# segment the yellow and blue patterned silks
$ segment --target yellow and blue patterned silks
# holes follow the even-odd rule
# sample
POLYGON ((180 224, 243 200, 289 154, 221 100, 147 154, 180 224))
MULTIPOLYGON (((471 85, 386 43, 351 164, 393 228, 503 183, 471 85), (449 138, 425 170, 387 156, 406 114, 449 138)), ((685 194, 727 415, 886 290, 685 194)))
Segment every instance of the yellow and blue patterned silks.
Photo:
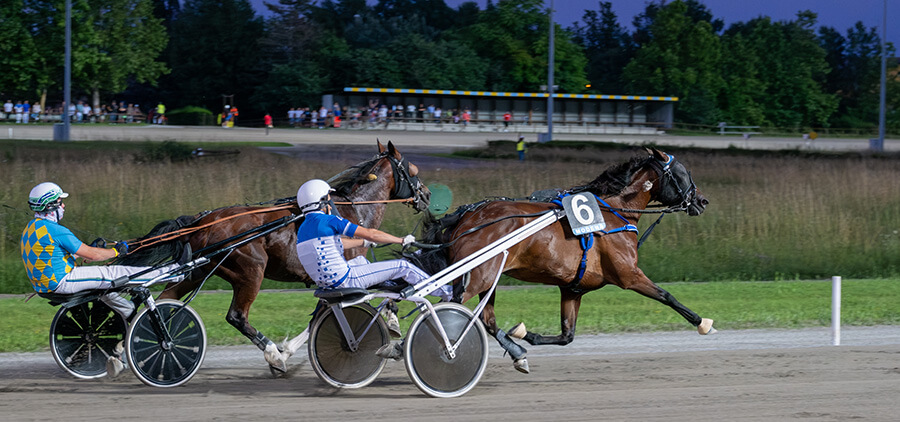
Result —
POLYGON ((26 272, 36 292, 52 292, 57 288, 59 281, 75 267, 74 253, 79 249, 82 243, 70 230, 54 222, 38 218, 31 220, 23 232, 20 245, 26 272))

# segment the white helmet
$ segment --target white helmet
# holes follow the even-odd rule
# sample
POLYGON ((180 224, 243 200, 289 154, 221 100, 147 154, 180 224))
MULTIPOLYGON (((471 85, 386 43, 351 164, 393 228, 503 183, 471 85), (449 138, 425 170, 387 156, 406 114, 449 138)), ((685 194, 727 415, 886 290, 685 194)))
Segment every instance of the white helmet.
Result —
POLYGON ((45 182, 36 186, 30 191, 28 203, 32 211, 41 212, 52 211, 58 208, 58 199, 69 197, 57 184, 50 182, 45 182))
POLYGON ((313 179, 306 182, 298 189, 297 196, 297 203, 301 210, 301 212, 308 212, 318 209, 321 203, 334 189, 331 188, 328 183, 320 179, 313 179))

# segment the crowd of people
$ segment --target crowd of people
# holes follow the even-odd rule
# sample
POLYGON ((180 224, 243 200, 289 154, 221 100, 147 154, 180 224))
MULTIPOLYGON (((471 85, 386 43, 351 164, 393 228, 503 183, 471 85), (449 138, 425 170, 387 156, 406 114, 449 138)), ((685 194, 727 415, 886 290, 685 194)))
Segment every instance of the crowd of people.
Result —
MULTIPOLYGON (((386 127, 393 121, 400 121, 422 123, 450 123, 468 125, 472 120, 472 113, 469 108, 444 110, 431 104, 426 107, 422 102, 417 107, 413 104, 404 105, 400 104, 394 105, 381 104, 377 100, 370 100, 367 107, 355 108, 342 107, 336 102, 330 109, 322 105, 318 109, 307 107, 292 107, 287 112, 287 123, 293 127, 340 127, 343 123, 355 128, 364 125, 375 127, 382 125, 386 127)), ((508 128, 512 113, 507 112, 504 118, 504 122, 508 128)))
POLYGON ((27 100, 14 102, 8 99, 3 105, 1 119, 8 121, 13 121, 17 124, 25 124, 56 120, 60 120, 64 110, 68 110, 70 121, 74 123, 138 123, 145 122, 157 124, 166 124, 165 105, 161 101, 156 107, 152 107, 145 113, 138 104, 127 103, 123 101, 113 101, 108 104, 100 104, 95 107, 84 101, 78 101, 66 107, 64 101, 55 107, 43 107, 39 101, 32 102, 27 100))

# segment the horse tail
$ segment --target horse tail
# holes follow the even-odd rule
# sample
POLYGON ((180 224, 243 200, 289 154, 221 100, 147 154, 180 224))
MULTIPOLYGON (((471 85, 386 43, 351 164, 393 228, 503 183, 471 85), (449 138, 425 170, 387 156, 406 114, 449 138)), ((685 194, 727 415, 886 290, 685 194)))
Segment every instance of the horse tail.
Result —
POLYGON ((140 266, 152 266, 180 256, 183 250, 184 246, 182 242, 175 239, 164 241, 152 242, 145 246, 140 246, 143 241, 149 239, 187 227, 195 223, 200 218, 196 216, 182 216, 172 220, 166 220, 159 223, 147 234, 130 242, 132 243, 134 250, 125 255, 119 257, 113 263, 117 265, 140 266))

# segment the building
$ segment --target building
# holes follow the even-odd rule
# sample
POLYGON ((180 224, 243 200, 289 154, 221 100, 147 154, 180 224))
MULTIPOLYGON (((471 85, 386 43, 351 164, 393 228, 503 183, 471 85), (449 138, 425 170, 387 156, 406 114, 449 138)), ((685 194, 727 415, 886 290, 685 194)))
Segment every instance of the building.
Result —
MULTIPOLYGON (((451 113, 460 113, 468 108, 471 115, 470 127, 465 130, 507 130, 521 132, 542 133, 547 131, 547 93, 534 93, 448 90, 346 87, 342 92, 323 96, 323 105, 336 102, 352 111, 369 109, 373 106, 403 106, 404 116, 392 118, 390 122, 391 129, 405 130, 464 130, 454 125, 451 113), (441 119, 434 119, 431 115, 419 116, 418 109, 430 107, 442 109, 441 119), (510 128, 505 127, 503 115, 508 112, 512 115, 510 128), (405 108, 412 104, 418 113, 412 116, 405 114, 405 108)), ((676 97, 580 94, 554 94, 553 117, 554 133, 576 133, 603 134, 610 133, 637 134, 654 133, 672 126, 676 97)))

